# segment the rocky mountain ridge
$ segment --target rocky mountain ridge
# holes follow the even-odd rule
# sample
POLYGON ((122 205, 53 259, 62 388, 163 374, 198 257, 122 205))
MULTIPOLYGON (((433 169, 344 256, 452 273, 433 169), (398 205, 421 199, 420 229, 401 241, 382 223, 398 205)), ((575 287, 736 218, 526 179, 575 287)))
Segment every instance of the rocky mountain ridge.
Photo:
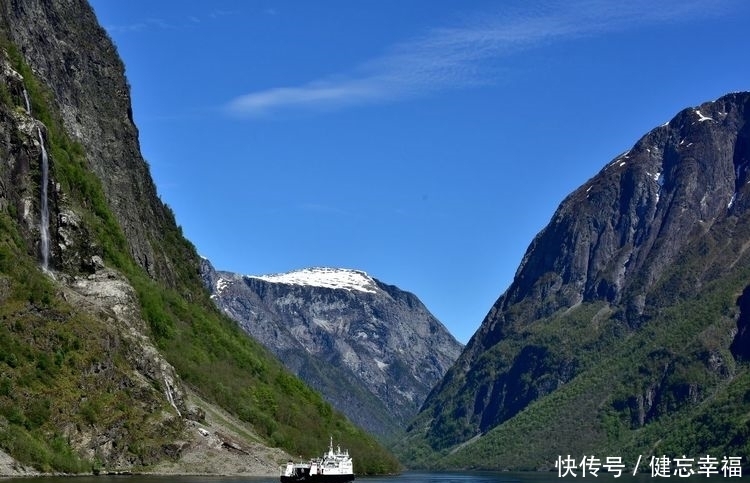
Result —
MULTIPOLYGON (((425 444, 421 454, 404 446, 403 453, 417 460, 432 450, 445 457, 427 457, 425 461, 494 467, 549 468, 554 454, 566 454, 578 449, 584 455, 607 448, 615 452, 651 454, 661 451, 744 451, 740 438, 701 438, 698 427, 709 431, 714 422, 747 409, 747 398, 722 409, 708 403, 747 388, 747 368, 741 362, 746 352, 746 319, 736 302, 748 283, 750 235, 750 93, 735 93, 679 112, 672 120, 646 134, 629 150, 613 160, 562 202, 547 226, 532 241, 508 290, 498 299, 456 363, 427 400, 410 433, 409 445, 425 444), (477 457, 492 447, 495 454, 482 464, 477 457), (550 432, 561 435, 553 442, 541 435, 550 432), (557 421, 548 419, 553 407, 561 416, 557 421), (528 438, 524 450, 517 449, 523 437, 528 438), (669 421, 682 421, 683 427, 673 427, 669 421), (583 428, 576 435, 573 424, 583 428)), ((740 422, 722 429, 723 434, 741 434, 740 422)))
POLYGON ((266 276, 244 276, 215 269, 204 259, 203 276, 217 306, 240 324, 242 328, 279 357, 289 369, 323 394, 330 403, 365 429, 385 439, 398 435, 417 411, 429 392, 458 356, 462 347, 414 295, 383 283, 361 271, 320 267, 266 276))

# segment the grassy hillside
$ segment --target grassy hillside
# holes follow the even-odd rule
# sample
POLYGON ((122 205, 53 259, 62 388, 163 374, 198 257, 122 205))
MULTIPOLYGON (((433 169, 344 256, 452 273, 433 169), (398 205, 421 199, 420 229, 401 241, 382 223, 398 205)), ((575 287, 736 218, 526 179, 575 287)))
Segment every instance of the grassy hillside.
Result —
MULTIPOLYGON (((395 472, 399 464, 385 449, 331 408, 323 399, 282 368, 281 364, 215 309, 197 276, 198 256, 173 219, 159 247, 172 263, 179 281, 169 289, 151 279, 131 258, 126 240, 105 200, 100 180, 88 169, 82 147, 66 136, 47 90, 38 82, 15 48, 6 41, 2 43, 14 68, 24 76, 34 116, 45 124, 52 179, 59 184, 64 203, 81 217, 81 228, 89 242, 77 249, 100 255, 107 264, 124 274, 136 291, 143 319, 148 323, 151 338, 180 375, 182 381, 204 397, 253 425, 268 443, 283 448, 291 454, 310 456, 323 452, 331 435, 355 456, 357 473, 395 472)), ((100 464, 96 461, 81 461, 66 435, 93 427, 92 433, 105 433, 110 427, 127 436, 119 443, 137 464, 147 465, 164 456, 164 444, 176 440, 185 423, 170 413, 159 381, 153 381, 153 390, 144 394, 128 381, 132 371, 126 354, 139 348, 128 347, 108 321, 93 316, 65 301, 62 289, 39 270, 32 241, 19 227, 18 201, 10 200, 0 214, 0 355, 0 447, 22 462, 43 470, 78 472, 100 464), (105 367, 106 377, 94 368, 105 367)), ((23 100, 5 90, 0 100, 4 114, 23 108, 23 100)), ((80 267, 64 267, 74 273, 80 267)))
POLYGON ((160 446, 179 434, 182 425, 172 420, 161 420, 160 409, 166 409, 159 393, 149 391, 137 393, 120 390, 119 385, 132 385, 131 370, 122 353, 108 350, 110 342, 121 341, 115 329, 66 302, 53 282, 39 271, 36 261, 26 253, 25 243, 19 237, 8 215, 4 212, 0 217, 0 321, 0 447, 21 462, 42 471, 80 472, 93 470, 102 463, 96 459, 85 461, 71 447, 67 434, 71 433, 70 426, 83 431, 99 432, 96 428, 118 425, 128 428, 125 442, 134 457, 147 465, 160 446))

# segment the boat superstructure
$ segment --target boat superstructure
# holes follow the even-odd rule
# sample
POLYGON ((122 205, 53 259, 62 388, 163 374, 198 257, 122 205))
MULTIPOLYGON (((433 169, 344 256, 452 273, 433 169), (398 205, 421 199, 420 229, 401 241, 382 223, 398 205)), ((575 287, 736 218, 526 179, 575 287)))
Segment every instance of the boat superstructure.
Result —
POLYGON ((332 437, 330 441, 329 450, 320 458, 313 458, 309 462, 297 463, 290 461, 286 465, 281 467, 281 472, 280 479, 281 483, 294 483, 299 482, 322 483, 344 483, 353 481, 355 478, 353 470, 353 461, 347 450, 342 451, 338 445, 334 451, 332 437))

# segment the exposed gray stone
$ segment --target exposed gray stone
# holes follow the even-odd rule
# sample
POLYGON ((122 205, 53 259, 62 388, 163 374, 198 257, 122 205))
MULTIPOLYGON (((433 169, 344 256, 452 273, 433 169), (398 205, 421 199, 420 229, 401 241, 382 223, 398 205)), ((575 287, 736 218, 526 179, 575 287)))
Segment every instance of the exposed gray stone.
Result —
POLYGON ((203 260, 202 274, 216 304, 254 337, 277 355, 286 366, 319 391, 339 410, 368 431, 386 437, 401 431, 415 414, 431 389, 456 359, 462 347, 414 295, 371 278, 362 272, 332 269, 320 269, 337 273, 347 280, 360 280, 364 285, 358 288, 328 287, 299 283, 276 282, 224 272, 216 272, 208 261, 203 260))

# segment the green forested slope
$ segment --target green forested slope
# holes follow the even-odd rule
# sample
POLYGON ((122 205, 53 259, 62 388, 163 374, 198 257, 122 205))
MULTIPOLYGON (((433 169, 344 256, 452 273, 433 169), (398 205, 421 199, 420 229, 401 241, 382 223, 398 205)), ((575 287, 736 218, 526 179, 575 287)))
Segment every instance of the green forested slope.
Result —
POLYGON ((581 369, 579 374, 556 391, 537 400, 516 415, 474 441, 462 446, 437 452, 420 440, 408 440, 396 450, 415 465, 439 468, 506 469, 553 469, 557 457, 571 455, 579 460, 585 455, 620 456, 632 466, 641 455, 647 460, 652 456, 740 456, 744 458, 750 451, 750 372, 744 363, 736 363, 729 351, 737 315, 736 299, 750 272, 746 269, 706 287, 695 297, 677 303, 655 316, 643 330, 624 333, 602 344, 601 350, 593 350, 577 327, 590 326, 593 307, 581 306, 567 314, 543 322, 546 332, 527 336, 526 343, 565 351, 564 347, 580 347, 580 353, 568 355, 581 369))

